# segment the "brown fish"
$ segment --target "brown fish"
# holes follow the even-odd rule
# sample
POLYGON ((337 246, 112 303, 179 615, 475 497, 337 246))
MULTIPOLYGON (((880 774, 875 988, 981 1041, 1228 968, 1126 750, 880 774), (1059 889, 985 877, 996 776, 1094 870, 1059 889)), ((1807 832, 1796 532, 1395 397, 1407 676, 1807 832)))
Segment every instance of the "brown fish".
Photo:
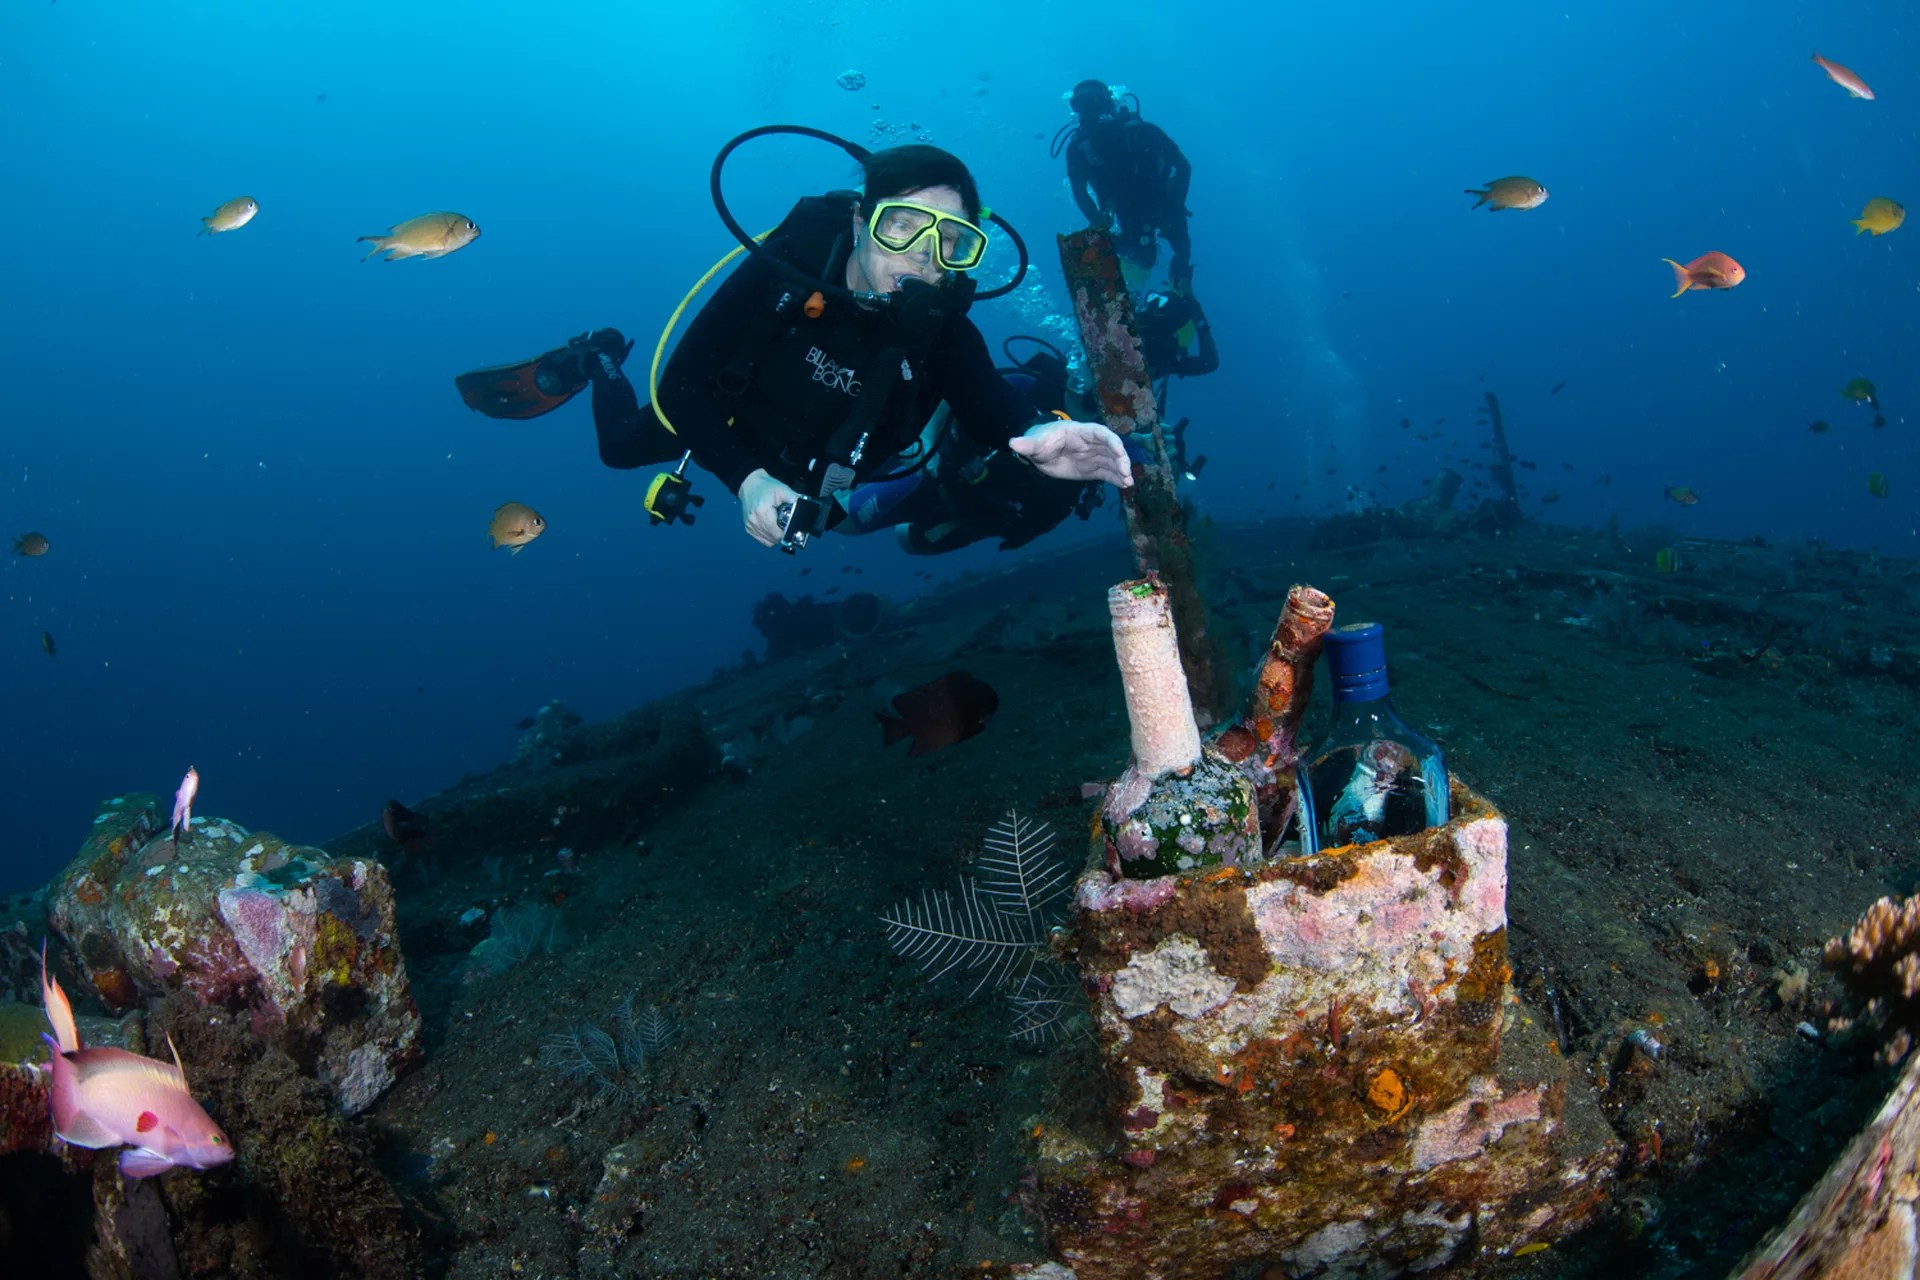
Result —
POLYGON ((385 251, 387 262, 419 256, 428 259, 438 258, 468 245, 481 235, 480 227, 470 219, 457 213, 439 212, 422 215, 396 224, 385 235, 357 237, 360 242, 371 242, 374 246, 362 261, 385 251))
POLYGON ((50 548, 50 542, 44 535, 37 532, 31 532, 14 537, 11 542, 13 553, 25 557, 37 557, 46 554, 50 548))
POLYGON ((41 639, 43 649, 50 659, 57 657, 57 649, 54 638, 49 631, 43 631, 41 639))
POLYGON ((390 800, 383 805, 382 816, 383 827, 390 838, 404 849, 427 839, 429 834, 425 821, 396 800, 390 800))
POLYGON ((914 739, 909 756, 923 756, 978 735, 986 726, 987 720, 998 710, 999 698, 994 688, 968 673, 956 670, 896 696, 891 703, 897 717, 876 710, 874 714, 883 728, 883 749, 907 738, 914 739))
POLYGON ((1717 251, 1711 251, 1684 265, 1672 259, 1661 259, 1673 268, 1676 279, 1676 290, 1671 297, 1677 297, 1690 290, 1732 289, 1745 279, 1745 269, 1729 256, 1717 251))
POLYGON ((1542 184, 1530 178, 1519 176, 1509 176, 1489 182, 1485 189, 1465 189, 1464 194, 1474 194, 1477 198, 1474 209, 1486 204, 1492 212, 1507 210, 1532 210, 1545 202, 1549 194, 1542 184))
POLYGON ((546 527, 546 522, 536 511, 522 503, 508 502, 496 509, 488 528, 494 549, 504 546, 511 548, 511 554, 518 554, 523 547, 538 537, 546 527))

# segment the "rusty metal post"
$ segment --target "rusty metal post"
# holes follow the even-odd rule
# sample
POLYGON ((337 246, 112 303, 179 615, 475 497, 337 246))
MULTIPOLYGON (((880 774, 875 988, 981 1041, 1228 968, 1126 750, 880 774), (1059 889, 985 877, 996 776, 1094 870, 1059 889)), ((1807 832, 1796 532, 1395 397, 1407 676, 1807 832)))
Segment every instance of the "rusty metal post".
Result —
POLYGON ((1119 435, 1144 441, 1150 461, 1135 467, 1135 485, 1123 495, 1125 519, 1140 577, 1157 577, 1165 586, 1173 609, 1183 668, 1196 711, 1206 724, 1217 723, 1225 713, 1227 694, 1216 644, 1210 633, 1205 605, 1197 584, 1184 512, 1179 501, 1151 379, 1134 325, 1131 298, 1108 234, 1091 228, 1058 239, 1063 271, 1094 381, 1093 394, 1106 424, 1119 435))

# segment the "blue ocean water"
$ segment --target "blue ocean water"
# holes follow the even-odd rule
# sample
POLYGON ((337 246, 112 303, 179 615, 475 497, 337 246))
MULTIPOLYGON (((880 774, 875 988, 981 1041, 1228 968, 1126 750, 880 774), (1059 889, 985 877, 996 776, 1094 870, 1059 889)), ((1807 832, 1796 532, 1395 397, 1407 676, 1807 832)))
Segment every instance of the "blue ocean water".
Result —
MULTIPOLYGON (((619 325, 648 352, 679 295, 730 245, 707 200, 712 153, 738 130, 778 120, 825 128, 872 146, 921 137, 958 153, 1036 250, 1036 287, 975 313, 991 340, 1033 329, 1064 302, 1051 238, 1080 224, 1048 145, 1073 82, 1094 75, 1128 88, 1191 157, 1195 284, 1219 335, 1222 371, 1173 391, 1211 465, 1195 499, 1221 521, 1344 511, 1355 483, 1394 503, 1475 448, 1472 407, 1497 390, 1536 512, 1569 524, 1666 522, 1683 534, 1799 540, 1912 554, 1920 391, 1911 360, 1920 275, 1904 230, 1876 240, 1847 225, 1871 196, 1914 202, 1919 55, 1909 10, 1890 4, 1319 6, 1262 14, 1247 6, 910 6, 842 1, 684 6, 102 4, 21 0, 0 17, 0 110, 10 141, 0 229, 14 249, 0 322, 0 533, 45 532, 52 553, 0 564, 0 888, 37 884, 71 856, 102 797, 172 787, 190 763, 202 772, 202 808, 312 842, 502 759, 518 719, 553 697, 600 717, 688 683, 757 644, 747 612, 763 593, 857 586, 896 594, 996 560, 991 550, 912 562, 885 540, 826 539, 795 560, 749 543, 718 486, 697 528, 648 529, 640 505, 646 475, 600 467, 584 402, 527 425, 482 419, 453 394, 455 372, 534 354, 592 326, 619 325), (444 261, 363 264, 354 238, 437 208, 474 217, 483 238, 444 261), (1475 213, 1462 190, 1509 173, 1538 177, 1553 196, 1532 213, 1475 213), (1673 298, 1667 266, 1726 251, 1750 273, 1738 290, 1673 298), (506 500, 534 505, 550 527, 523 555, 488 550, 488 515, 506 500), (197 238, 200 215, 244 192, 262 211, 239 233, 197 238), (1880 97, 1853 101, 1807 60, 1815 49, 1855 68, 1880 97), (1838 390, 1855 375, 1876 381, 1889 425, 1877 433, 1838 390), (1697 507, 1662 502, 1669 484, 1697 489, 1697 507)), ((848 184, 845 157, 820 144, 780 138, 739 154, 726 189, 745 223, 767 227, 800 195, 848 184)), ((1033 551, 1116 532, 1099 519, 1064 526, 1033 551)))

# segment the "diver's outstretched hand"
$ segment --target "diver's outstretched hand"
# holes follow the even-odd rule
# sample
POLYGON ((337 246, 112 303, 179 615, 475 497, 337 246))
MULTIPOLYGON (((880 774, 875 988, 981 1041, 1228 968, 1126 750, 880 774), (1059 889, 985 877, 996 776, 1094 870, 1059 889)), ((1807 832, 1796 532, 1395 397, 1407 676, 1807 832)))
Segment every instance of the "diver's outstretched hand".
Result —
POLYGON ((1131 466, 1123 442, 1106 425, 1064 420, 1036 425, 1009 442, 1011 449, 1028 460, 1042 473, 1054 478, 1087 482, 1110 482, 1123 489, 1132 486, 1131 466))
POLYGON ((737 495, 741 503, 744 529, 748 535, 763 546, 772 547, 779 542, 781 535, 781 518, 779 512, 782 505, 797 502, 798 494, 763 469, 757 469, 743 481, 737 495))

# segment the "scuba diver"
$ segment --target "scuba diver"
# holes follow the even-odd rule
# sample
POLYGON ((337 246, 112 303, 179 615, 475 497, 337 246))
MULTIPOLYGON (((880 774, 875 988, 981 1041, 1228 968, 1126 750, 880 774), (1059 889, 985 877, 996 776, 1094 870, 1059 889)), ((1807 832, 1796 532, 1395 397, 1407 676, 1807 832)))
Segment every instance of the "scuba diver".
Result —
POLYGON ((1163 424, 1171 466, 1178 472, 1196 479, 1207 458, 1199 454, 1190 463, 1187 457, 1186 418, 1167 424, 1168 389, 1172 378, 1200 377, 1218 370, 1218 349, 1203 309, 1191 293, 1172 290, 1150 290, 1134 313, 1143 359, 1155 387, 1157 412, 1163 424))
POLYGON ((1141 119, 1137 105, 1131 110, 1120 104, 1104 81, 1089 79, 1076 84, 1069 101, 1076 118, 1055 135, 1051 155, 1066 151, 1068 179, 1075 201, 1091 225, 1113 230, 1116 252, 1143 270, 1151 268, 1157 256, 1157 236, 1165 238, 1172 250, 1167 277, 1175 289, 1185 287, 1191 278, 1187 199, 1192 167, 1180 149, 1162 129, 1141 119))
POLYGON ((1199 377, 1217 371, 1219 364, 1218 350, 1202 307, 1190 293, 1157 289, 1147 294, 1135 314, 1144 362, 1157 385, 1161 412, 1165 410, 1166 384, 1171 377, 1199 377))
MULTIPOLYGON (((989 538, 999 538, 999 550, 1013 550, 1054 529, 1071 513, 1087 519, 1101 498, 1100 485, 1044 475, 1001 448, 984 448, 972 438, 948 429, 949 409, 942 405, 922 433, 924 446, 929 452, 926 467, 853 489, 845 501, 849 519, 839 527, 845 533, 870 533, 891 527, 902 549, 912 555, 941 555, 989 538)), ((1069 387, 1065 354, 1043 339, 1020 334, 1001 344, 1011 365, 995 371, 1039 413, 1061 420, 1095 415, 1092 407, 1069 387), (1024 340, 1041 347, 1023 362, 1012 355, 1011 343, 1024 340)))
POLYGON ((983 296, 1000 296, 1018 284, 1027 264, 1024 246, 1005 221, 983 210, 973 177, 959 158, 932 146, 908 145, 871 153, 818 130, 770 125, 732 139, 713 164, 712 188, 722 219, 750 254, 697 313, 643 406, 624 366, 633 346, 615 329, 593 330, 534 360, 462 375, 455 381, 468 405, 494 417, 527 418, 550 412, 590 384, 600 455, 607 466, 625 469, 680 459, 676 471, 655 476, 646 504, 654 521, 693 520, 686 464, 696 461, 738 496, 745 533, 765 546, 797 551, 811 536, 844 523, 855 486, 889 482, 926 468, 944 444, 922 433, 941 405, 948 411, 943 431, 1003 467, 1065 482, 1132 484, 1125 446, 1105 425, 1040 413, 996 372, 984 340, 966 313, 978 288, 969 275, 986 254, 988 217, 1007 231, 1021 254, 1021 275, 983 296), (718 192, 723 161, 743 141, 771 132, 792 132, 834 142, 860 162, 863 189, 803 198, 775 229, 758 242, 735 223, 718 192))

